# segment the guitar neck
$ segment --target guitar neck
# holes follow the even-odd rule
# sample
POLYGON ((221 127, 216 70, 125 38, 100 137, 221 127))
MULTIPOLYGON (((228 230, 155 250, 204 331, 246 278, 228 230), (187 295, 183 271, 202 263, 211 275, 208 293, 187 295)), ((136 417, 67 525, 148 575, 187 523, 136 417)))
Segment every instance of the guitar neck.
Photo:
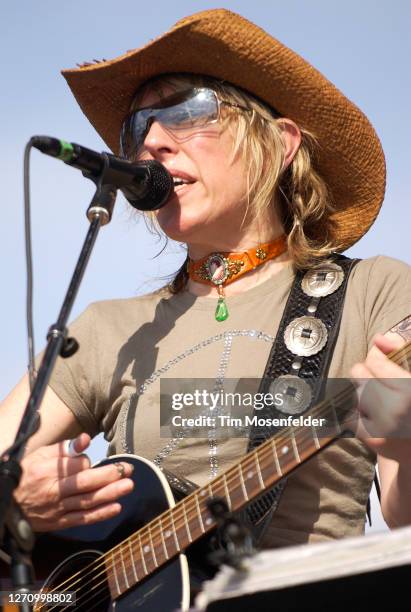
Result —
MULTIPOLYGON (((223 498, 231 511, 241 510, 249 502, 277 483, 304 462, 327 446, 350 428, 345 425, 347 415, 353 407, 355 395, 355 387, 347 381, 337 394, 315 406, 309 413, 311 425, 304 421, 299 425, 286 427, 244 457, 235 465, 222 474, 181 501, 104 555, 107 575, 112 598, 116 598, 184 550, 191 544, 217 526, 207 507, 207 500, 211 498, 223 498), (327 425, 325 430, 314 424, 325 417, 327 425)), ((411 367, 411 341, 400 349, 390 354, 388 358, 407 369, 411 367)))

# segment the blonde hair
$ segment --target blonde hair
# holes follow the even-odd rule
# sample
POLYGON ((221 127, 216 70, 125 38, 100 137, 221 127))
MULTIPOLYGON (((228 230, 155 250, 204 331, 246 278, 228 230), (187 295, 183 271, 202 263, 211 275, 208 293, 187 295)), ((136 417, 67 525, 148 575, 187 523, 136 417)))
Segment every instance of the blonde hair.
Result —
MULTIPOLYGON (((315 169, 315 159, 318 146, 315 135, 300 125, 302 139, 301 144, 290 165, 283 171, 284 153, 280 114, 249 93, 227 82, 201 75, 187 74, 169 74, 151 79, 138 91, 130 110, 138 108, 146 91, 153 88, 161 98, 164 85, 178 90, 185 86, 192 87, 208 87, 214 90, 222 101, 246 107, 249 111, 224 105, 223 128, 231 129, 233 136, 232 159, 241 154, 247 171, 248 204, 256 218, 264 218, 271 207, 276 206, 278 215, 287 236, 288 252, 296 268, 303 269, 312 266, 340 247, 333 239, 332 224, 330 214, 333 210, 330 194, 325 182, 315 169)), ((181 291, 187 282, 186 261, 168 287, 174 293, 181 291)), ((151 216, 152 229, 156 229, 154 221, 154 215, 151 216)))

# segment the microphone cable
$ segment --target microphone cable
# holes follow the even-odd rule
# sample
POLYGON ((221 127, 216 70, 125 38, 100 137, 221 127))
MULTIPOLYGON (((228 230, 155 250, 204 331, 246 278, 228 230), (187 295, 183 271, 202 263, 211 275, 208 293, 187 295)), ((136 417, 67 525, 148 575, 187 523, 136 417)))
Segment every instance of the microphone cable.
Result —
MULTIPOLYGON (((35 347, 33 321, 33 269, 32 246, 31 217, 30 192, 30 154, 32 147, 30 140, 26 145, 24 151, 23 173, 24 193, 24 217, 25 239, 26 273, 26 319, 27 333, 28 363, 27 367, 28 371, 30 393, 32 392, 36 378, 35 361, 35 347)), ((32 431, 28 431, 14 442, 11 446, 3 451, 0 456, 0 461, 24 444, 32 436, 32 431)), ((37 429, 40 423, 40 416, 37 412, 37 417, 34 423, 33 429, 37 429)))
POLYGON ((33 321, 33 269, 32 246, 31 217, 30 192, 30 154, 32 147, 30 140, 26 145, 24 151, 24 167, 23 171, 24 177, 24 217, 25 239, 26 273, 26 324, 27 328, 28 370, 30 391, 32 391, 36 377, 35 362, 35 345, 33 321))

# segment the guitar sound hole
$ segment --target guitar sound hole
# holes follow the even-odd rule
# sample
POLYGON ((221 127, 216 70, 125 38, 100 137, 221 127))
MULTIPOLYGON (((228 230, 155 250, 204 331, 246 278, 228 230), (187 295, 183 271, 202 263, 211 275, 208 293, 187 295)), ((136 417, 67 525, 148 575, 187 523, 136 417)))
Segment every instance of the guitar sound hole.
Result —
POLYGON ((72 603, 75 597, 75 603, 59 605, 55 609, 56 603, 50 603, 40 608, 42 612, 53 610, 59 611, 63 610, 81 612, 102 612, 111 609, 111 603, 104 562, 98 560, 101 555, 98 551, 82 551, 69 557, 54 570, 43 586, 42 592, 61 594, 60 601, 65 600, 68 593, 73 593, 72 603))

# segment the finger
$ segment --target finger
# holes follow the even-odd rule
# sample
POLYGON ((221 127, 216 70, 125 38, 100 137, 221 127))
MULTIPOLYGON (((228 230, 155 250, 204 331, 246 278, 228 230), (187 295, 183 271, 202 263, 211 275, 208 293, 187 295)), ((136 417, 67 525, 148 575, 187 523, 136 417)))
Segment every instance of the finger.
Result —
MULTIPOLYGON (((405 343, 404 339, 395 333, 388 332, 388 333, 384 335, 378 334, 373 340, 374 344, 367 358, 367 362, 371 358, 378 357, 383 360, 382 354, 386 356, 390 355, 392 352, 397 351, 403 347, 405 343)), ((404 356, 401 361, 397 359, 397 364, 392 360, 385 360, 386 367, 389 367, 388 364, 392 363, 392 377, 400 377, 406 375, 409 371, 409 366, 404 356)))
MULTIPOLYGON (((75 457, 60 457, 57 461, 57 475, 60 480, 86 470, 91 469, 91 463, 90 459, 87 455, 83 454, 75 457)), ((52 474, 51 470, 56 469, 55 459, 54 458, 47 461, 46 465, 50 468, 49 474, 52 474)))
POLYGON ((350 373, 353 380, 352 381, 356 386, 364 384, 364 381, 368 379, 373 378, 373 376, 371 372, 365 363, 356 363, 351 369, 350 373))
MULTIPOLYGON (((360 409, 363 414, 368 413, 361 404, 364 400, 363 394, 366 390, 367 396, 367 403, 370 405, 369 396, 372 391, 380 394, 380 397, 376 399, 381 402, 382 398, 386 397, 386 403, 379 408, 389 409, 394 398, 387 396, 387 391, 390 389, 398 394, 403 394, 404 398, 408 396, 411 398, 411 376, 400 368, 389 372, 390 376, 376 376, 378 366, 374 366, 369 368, 364 363, 358 363, 351 370, 352 381, 357 389, 357 394, 360 404, 360 409)), ((368 364, 373 363, 368 360, 368 364)), ((387 358, 383 357, 384 361, 387 358)))
POLYGON ((396 334, 389 333, 385 335, 377 334, 373 339, 373 344, 386 355, 393 351, 402 347, 406 343, 401 337, 396 334))
POLYGON ((52 523, 48 524, 42 524, 38 530, 39 531, 47 531, 59 529, 65 529, 71 527, 82 525, 87 525, 110 519, 119 514, 123 507, 118 503, 114 503, 83 511, 74 511, 68 513, 52 523))
POLYGON ((80 435, 73 439, 73 447, 75 452, 79 453, 79 454, 84 452, 89 446, 91 441, 91 439, 90 435, 83 432, 84 433, 78 434, 80 435))
POLYGON ((355 433, 356 437, 363 441, 376 440, 381 440, 381 428, 375 425, 374 421, 365 414, 360 414, 357 421, 355 433))
POLYGON ((364 439, 367 437, 379 437, 385 435, 393 425, 393 412, 390 408, 392 403, 397 400, 398 393, 402 391, 404 380, 396 378, 386 379, 381 379, 374 376, 371 368, 367 367, 370 363, 367 359, 367 364, 363 363, 356 364, 350 372, 353 377, 353 382, 356 388, 358 401, 357 406, 357 413, 358 423, 354 426, 359 428, 359 438, 364 439))
MULTIPOLYGON (((365 408, 361 403, 362 396, 365 388, 370 379, 373 378, 371 373, 364 363, 356 363, 351 369, 351 381, 354 385, 356 389, 357 401, 356 405, 357 409, 362 415, 367 416, 367 413, 365 408)), ((357 413, 354 413, 353 416, 354 422, 358 418, 357 413)))
POLYGON ((71 440, 65 440, 59 444, 59 453, 66 456, 73 457, 82 454, 88 447, 90 443, 91 439, 88 434, 82 433, 77 437, 71 440))
POLYGON ((366 416, 360 416, 357 421, 355 434, 357 438, 368 444, 371 449, 376 450, 382 444, 385 439, 373 434, 372 427, 372 422, 366 416), (372 447, 376 447, 375 449, 372 447))
POLYGON ((134 482, 130 479, 124 478, 119 481, 111 483, 105 487, 91 492, 64 498, 61 503, 61 507, 64 514, 71 511, 84 510, 89 510, 99 506, 106 505, 115 502, 118 498, 131 493, 134 487, 134 482))
POLYGON ((46 458, 40 461, 32 462, 23 461, 22 465, 24 478, 37 482, 39 487, 45 480, 51 485, 65 478, 76 474, 85 470, 90 469, 90 461, 87 456, 83 455, 75 458, 60 457, 56 462, 56 458, 46 458))
POLYGON ((366 362, 366 366, 374 377, 381 379, 404 378, 408 377, 411 375, 401 367, 389 359, 383 351, 375 345, 367 357, 366 362))
MULTIPOLYGON (((51 445, 43 446, 36 451, 35 452, 39 453, 41 456, 46 457, 67 456, 67 452, 65 452, 67 448, 66 441, 62 441, 51 445)), ((76 454, 82 453, 89 446, 91 439, 89 435, 85 433, 81 433, 77 438, 75 438, 73 443, 76 454)))
POLYGON ((88 469, 63 479, 59 484, 61 497, 67 497, 78 494, 89 492, 103 487, 124 477, 129 477, 133 470, 133 466, 125 462, 121 462, 121 468, 115 463, 96 468, 88 469))
POLYGON ((409 436, 411 429, 411 379, 374 379, 369 381, 362 392, 358 409, 360 415, 363 419, 363 424, 371 437, 405 437, 409 436))

